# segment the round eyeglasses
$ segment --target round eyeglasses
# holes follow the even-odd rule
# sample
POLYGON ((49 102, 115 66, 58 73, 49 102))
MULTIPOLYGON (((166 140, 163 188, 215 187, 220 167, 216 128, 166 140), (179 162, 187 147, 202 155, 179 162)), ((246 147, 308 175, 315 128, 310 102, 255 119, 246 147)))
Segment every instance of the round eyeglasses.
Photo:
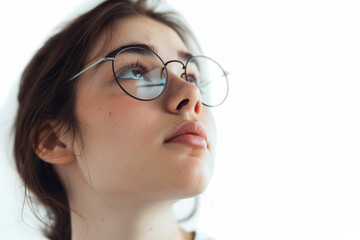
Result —
POLYGON ((122 90, 130 96, 138 100, 147 101, 153 100, 159 97, 166 89, 168 82, 168 71, 166 66, 170 63, 177 62, 181 64, 184 71, 181 75, 181 78, 197 86, 200 91, 203 105, 210 107, 216 107, 223 103, 227 97, 229 88, 227 74, 217 61, 202 55, 190 56, 185 64, 178 60, 171 60, 165 63, 156 52, 146 47, 138 46, 129 46, 112 53, 107 57, 100 59, 71 78, 69 82, 96 65, 104 61, 112 61, 112 66, 113 74, 117 83, 122 90))

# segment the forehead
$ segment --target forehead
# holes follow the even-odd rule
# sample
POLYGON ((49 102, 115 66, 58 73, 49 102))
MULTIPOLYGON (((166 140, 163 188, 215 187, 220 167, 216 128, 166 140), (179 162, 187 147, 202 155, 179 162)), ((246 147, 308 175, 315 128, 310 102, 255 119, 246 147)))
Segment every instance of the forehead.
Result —
POLYGON ((176 31, 170 27, 160 22, 145 16, 133 16, 119 20, 115 23, 111 32, 109 44, 104 51, 99 50, 104 47, 106 34, 103 34, 100 38, 94 50, 89 56, 94 56, 97 52, 101 51, 103 55, 124 45, 143 43, 142 44, 152 45, 157 49, 157 53, 166 61, 168 59, 172 59, 177 56, 177 52, 181 51, 188 52, 188 49, 176 31))

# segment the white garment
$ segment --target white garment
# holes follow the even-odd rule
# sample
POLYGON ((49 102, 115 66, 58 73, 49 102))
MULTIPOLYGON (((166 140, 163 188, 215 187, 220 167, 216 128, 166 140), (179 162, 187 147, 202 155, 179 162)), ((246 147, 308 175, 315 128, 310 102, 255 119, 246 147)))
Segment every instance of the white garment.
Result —
POLYGON ((195 232, 195 236, 194 240, 217 240, 217 239, 200 230, 201 229, 196 229, 195 232))

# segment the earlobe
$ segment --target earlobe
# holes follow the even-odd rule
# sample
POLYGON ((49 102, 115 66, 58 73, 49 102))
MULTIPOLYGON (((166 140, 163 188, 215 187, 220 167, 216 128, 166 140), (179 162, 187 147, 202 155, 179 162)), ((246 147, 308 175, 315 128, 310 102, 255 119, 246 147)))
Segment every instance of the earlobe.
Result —
POLYGON ((47 120, 42 124, 37 133, 34 134, 35 137, 33 146, 38 157, 47 162, 53 164, 64 164, 72 162, 76 159, 73 149, 68 139, 70 138, 64 135, 60 134, 60 130, 56 128, 54 122, 47 120))

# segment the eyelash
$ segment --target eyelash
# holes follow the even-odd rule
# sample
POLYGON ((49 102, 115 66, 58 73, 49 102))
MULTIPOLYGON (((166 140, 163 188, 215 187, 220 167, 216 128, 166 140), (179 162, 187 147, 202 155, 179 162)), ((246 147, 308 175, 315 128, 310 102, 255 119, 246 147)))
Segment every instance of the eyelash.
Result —
MULTIPOLYGON (((139 59, 137 59, 136 63, 135 61, 123 67, 119 70, 116 72, 116 76, 119 76, 123 74, 128 72, 128 71, 136 69, 142 71, 140 72, 144 72, 148 71, 146 69, 141 63, 139 59)), ((195 75, 190 73, 188 76, 188 78, 194 77, 195 81, 190 81, 196 85, 198 85, 198 80, 195 75)), ((114 81, 116 81, 115 78, 114 81)))
POLYGON ((116 72, 116 76, 120 76, 125 73, 126 73, 131 70, 140 70, 142 72, 146 72, 146 68, 142 65, 139 59, 135 62, 129 63, 129 64, 123 67, 116 72))

